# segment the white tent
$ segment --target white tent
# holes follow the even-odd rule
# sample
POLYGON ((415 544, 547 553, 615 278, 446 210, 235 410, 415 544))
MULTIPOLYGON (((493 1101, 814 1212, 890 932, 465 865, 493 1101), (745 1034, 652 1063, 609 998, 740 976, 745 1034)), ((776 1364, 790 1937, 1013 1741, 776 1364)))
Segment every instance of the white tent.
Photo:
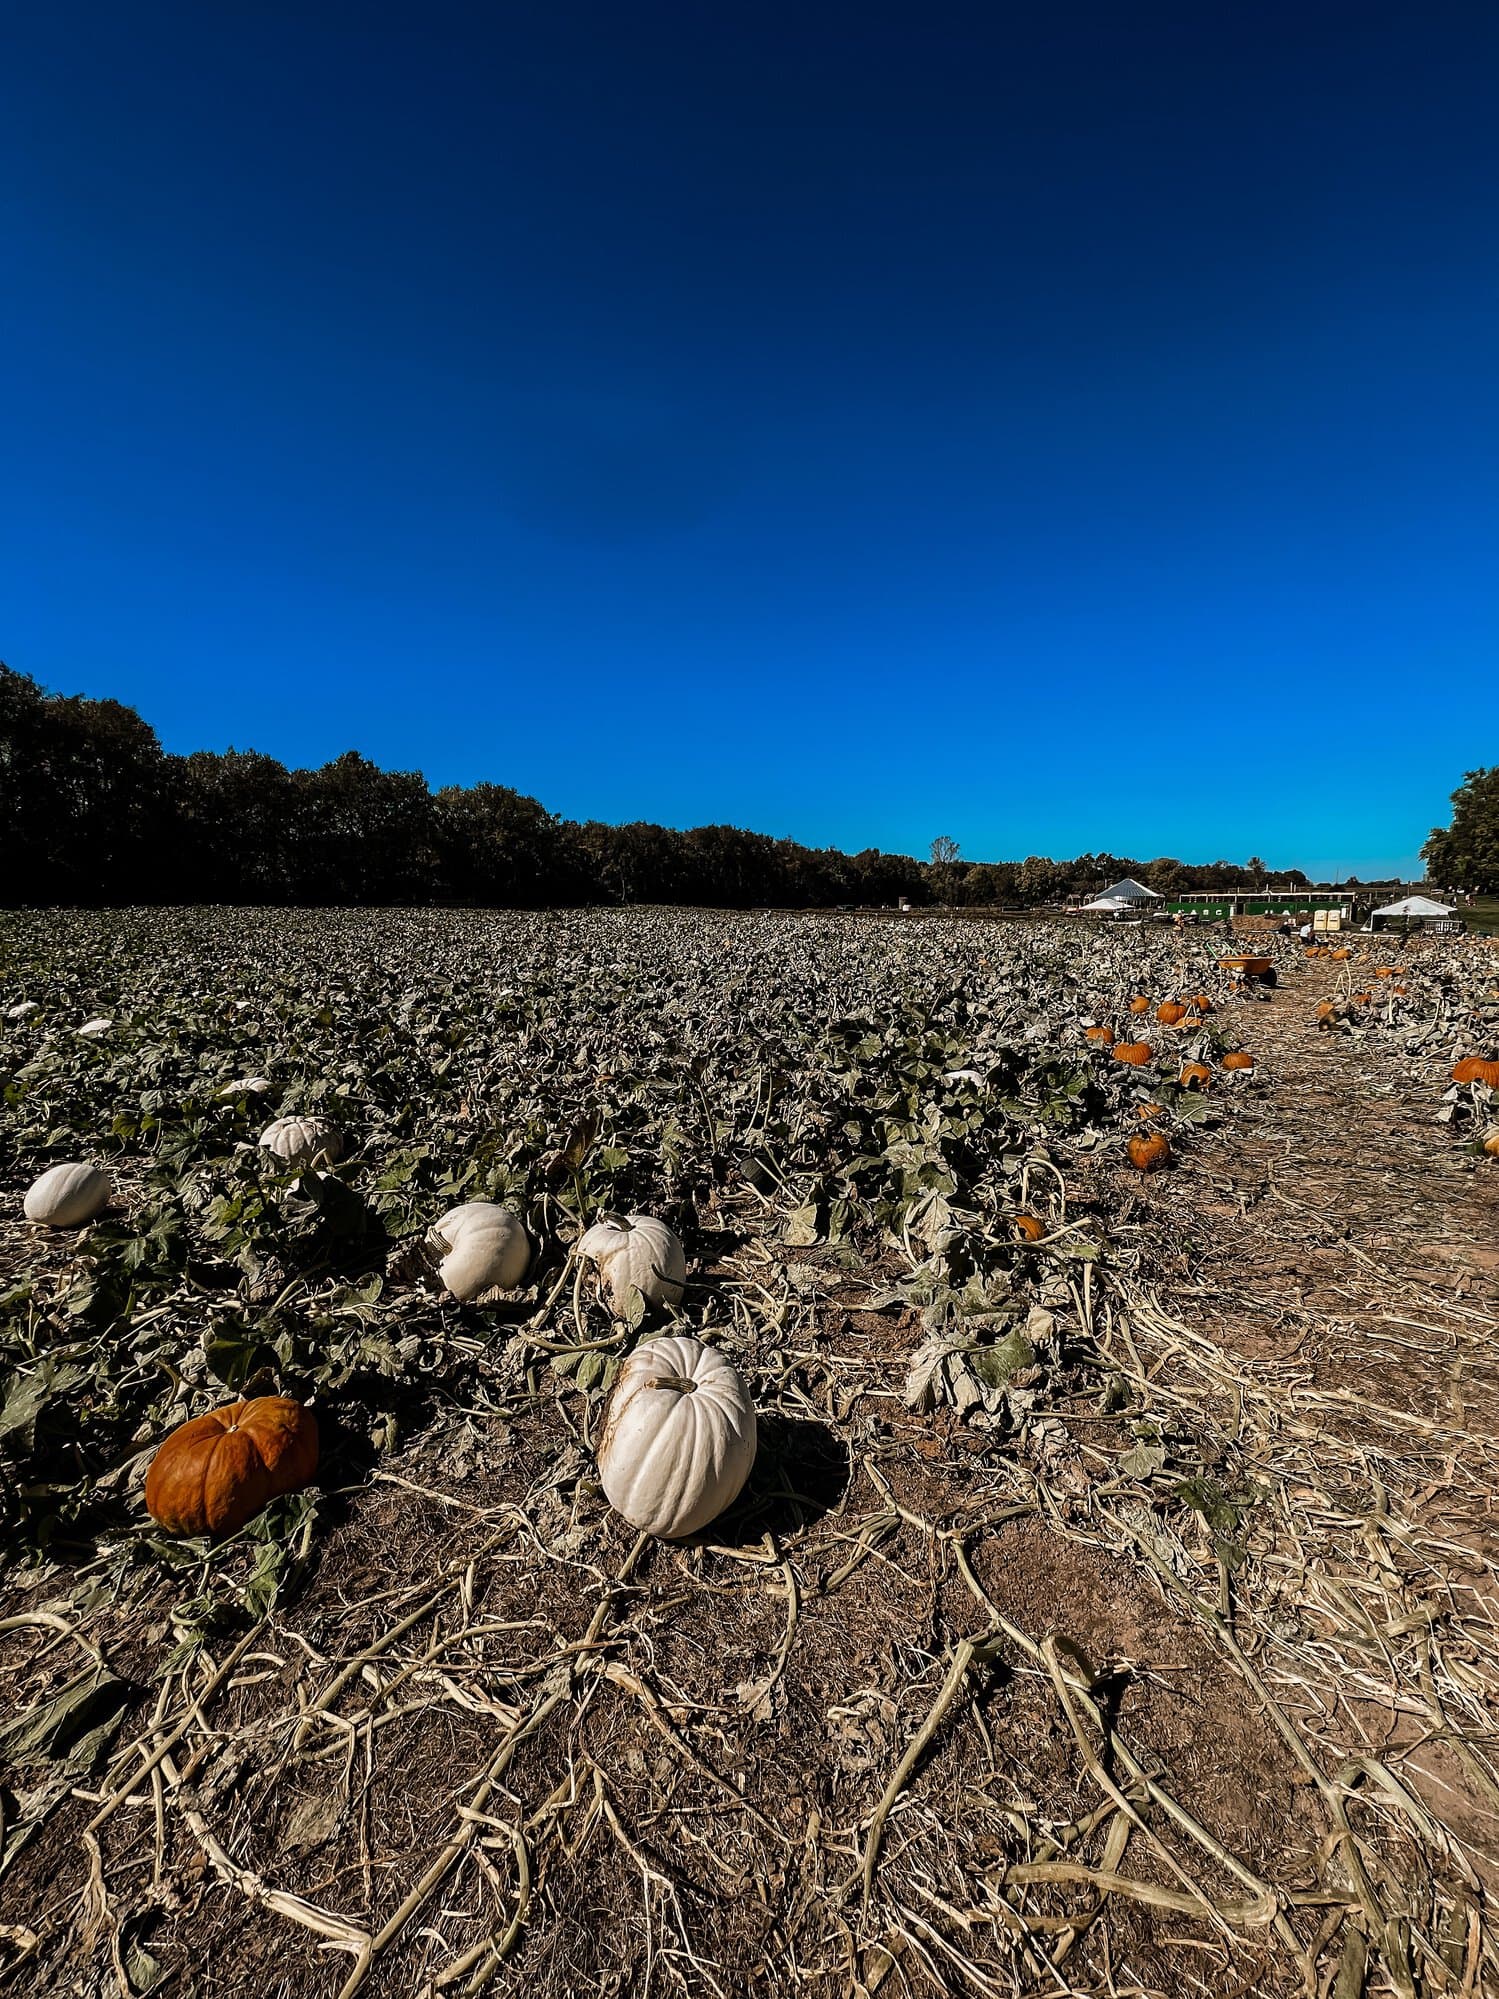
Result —
POLYGON ((1157 892, 1131 878, 1125 879, 1101 891, 1092 907, 1106 902, 1139 903, 1160 899, 1157 892))
POLYGON ((1137 905, 1130 900, 1118 897, 1101 897, 1082 906, 1083 913, 1093 913, 1116 915, 1130 910, 1137 905))
POLYGON ((1446 917, 1454 913, 1452 906, 1442 904, 1430 898, 1416 894, 1371 912, 1375 918, 1385 917, 1396 918, 1408 917, 1414 919, 1446 917))

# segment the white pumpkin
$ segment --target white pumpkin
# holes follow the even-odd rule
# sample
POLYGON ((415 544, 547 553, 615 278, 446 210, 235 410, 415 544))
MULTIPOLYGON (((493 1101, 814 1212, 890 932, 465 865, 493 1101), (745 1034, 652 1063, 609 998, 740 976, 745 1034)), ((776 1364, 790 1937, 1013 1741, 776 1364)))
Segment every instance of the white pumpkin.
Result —
POLYGON ((637 1346, 624 1361, 607 1407, 597 1457, 601 1484, 610 1503, 631 1525, 665 1539, 679 1539, 696 1532, 724 1512, 741 1493, 757 1455, 757 1424, 754 1404, 744 1380, 724 1355, 689 1336, 664 1336, 637 1346))
POLYGON ((10 1007, 7 1012, 7 1018, 13 1021, 25 1019, 32 1013, 38 1010, 38 1003, 31 1000, 24 1000, 10 1007))
POLYGON ((111 1017, 100 1016, 92 1018, 80 1026, 77 1030, 78 1035, 83 1038, 98 1039, 109 1033, 115 1023, 111 1017))
POLYGON ((608 1214, 583 1234, 578 1246, 579 1254, 597 1264, 601 1280, 606 1283, 615 1312, 622 1316, 627 1312, 632 1286, 652 1305, 679 1305, 685 1288, 686 1262, 682 1242, 666 1224, 649 1216, 608 1214))
POLYGON ((446 1291, 467 1303, 492 1290, 512 1290, 522 1282, 530 1261, 530 1246, 522 1221, 512 1210, 493 1203, 471 1202, 446 1213, 429 1233, 429 1246, 442 1258, 437 1273, 446 1291))
POLYGON ((217 1097, 222 1100, 236 1099, 242 1096, 251 1096, 269 1093, 273 1087, 272 1081, 264 1076, 255 1075, 236 1079, 222 1086, 216 1093, 217 1097))
POLYGON ((46 1227, 77 1227, 93 1219, 104 1209, 112 1195, 112 1178, 106 1169, 92 1162, 69 1162, 52 1166, 36 1180, 25 1197, 24 1213, 29 1220, 46 1227))
POLYGON ((269 1153, 282 1171, 301 1173, 321 1164, 331 1164, 342 1155, 344 1148, 343 1133, 336 1123, 320 1117, 279 1117, 265 1128, 257 1143, 269 1153))

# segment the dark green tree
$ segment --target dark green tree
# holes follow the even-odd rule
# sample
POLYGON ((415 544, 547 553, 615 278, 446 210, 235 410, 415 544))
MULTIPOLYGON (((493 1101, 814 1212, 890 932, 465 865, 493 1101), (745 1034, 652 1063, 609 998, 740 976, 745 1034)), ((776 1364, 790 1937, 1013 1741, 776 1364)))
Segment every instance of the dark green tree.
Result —
POLYGON ((1453 817, 1448 828, 1434 828, 1422 851, 1429 881, 1436 885, 1476 893, 1499 893, 1499 765, 1466 772, 1462 785, 1452 795, 1453 817))

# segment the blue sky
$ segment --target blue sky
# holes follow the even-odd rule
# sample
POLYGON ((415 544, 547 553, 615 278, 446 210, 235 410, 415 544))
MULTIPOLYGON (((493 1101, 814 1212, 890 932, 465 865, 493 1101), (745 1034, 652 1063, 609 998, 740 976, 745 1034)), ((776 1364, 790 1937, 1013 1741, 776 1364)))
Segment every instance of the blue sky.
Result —
POLYGON ((1373 873, 1407 868, 1465 768, 1498 760, 1499 14, 1484 5, 810 5, 67 5, 13 14, 0 84, 0 220, 8 280, 0 352, 0 657, 52 687, 130 700, 173 749, 238 745, 313 764, 350 747, 440 783, 498 779, 571 816, 734 822, 819 843, 919 851, 947 831, 976 859, 1100 849, 1373 873))

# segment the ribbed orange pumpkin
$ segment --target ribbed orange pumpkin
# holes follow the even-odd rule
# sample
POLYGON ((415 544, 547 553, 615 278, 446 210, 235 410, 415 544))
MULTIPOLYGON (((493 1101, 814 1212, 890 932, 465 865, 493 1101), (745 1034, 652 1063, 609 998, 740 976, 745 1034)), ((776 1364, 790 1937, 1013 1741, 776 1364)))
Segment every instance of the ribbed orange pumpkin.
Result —
POLYGON ((1336 1017, 1337 1009, 1333 1001, 1325 1000, 1318 1004, 1316 1011, 1316 1018, 1320 1021, 1326 1021, 1336 1017))
POLYGON ((170 1532, 187 1535, 234 1532, 279 1495, 304 1487, 315 1476, 318 1460, 318 1429, 313 1414, 291 1398, 267 1396, 210 1411, 179 1426, 161 1444, 150 1466, 145 1485, 145 1502, 153 1518, 170 1532))
POLYGON ((1191 1006, 1200 1014, 1207 1015, 1215 1010, 1214 1003, 1210 997, 1202 992, 1190 996, 1191 1006))
POLYGON ((1461 1084, 1479 1083, 1491 1089, 1499 1089, 1499 1061, 1487 1060, 1476 1057, 1470 1057, 1457 1062, 1452 1071, 1452 1081, 1461 1084))
POLYGON ((1252 1070, 1254 1066, 1254 1059, 1247 1051, 1230 1051, 1224 1055, 1222 1065, 1225 1070, 1234 1071, 1252 1070))
POLYGON ((1141 1014, 1150 1010, 1150 1002, 1148 997, 1142 994, 1136 994, 1130 1000, 1130 1011, 1134 1014, 1141 1014))
POLYGON ((1171 1162, 1173 1155, 1169 1141, 1164 1134, 1158 1132, 1153 1134, 1136 1133, 1128 1140, 1127 1151, 1130 1162, 1139 1170, 1147 1173, 1161 1169, 1171 1162))
POLYGON ((1387 979, 1395 976, 1399 968, 1384 966, 1375 968, 1375 978, 1387 979))
POLYGON ((1342 946, 1331 950, 1329 954, 1334 960, 1349 960, 1353 955, 1350 947, 1342 946))
POLYGON ((1152 1053, 1149 1044, 1142 1042, 1129 1043, 1115 1042, 1112 1052, 1114 1060, 1134 1066, 1144 1066, 1150 1061, 1152 1053))
POLYGON ((1485 1133, 1480 1142, 1482 1150, 1487 1156, 1499 1158, 1499 1127, 1485 1133))
POLYGON ((1018 1235, 1028 1241, 1033 1242, 1041 1240, 1046 1232, 1044 1224, 1034 1215, 1027 1213, 1019 1213, 1013 1219, 1013 1225, 1018 1235))
POLYGON ((1183 1064, 1178 1081, 1185 1087, 1205 1090, 1211 1086, 1211 1070, 1205 1065, 1198 1063, 1183 1064))
POLYGON ((1176 1025, 1186 1017, 1186 1008, 1176 1002, 1164 1002, 1156 1010, 1156 1019, 1169 1026, 1176 1025))
POLYGON ((1104 1025, 1095 1025, 1086 1029, 1086 1039, 1090 1042, 1106 1046, 1112 1046, 1115 1038, 1111 1029, 1104 1025))
POLYGON ((1368 1005, 1372 1003, 1372 995, 1369 991, 1352 995, 1352 1000, 1355 1005, 1368 1005))

